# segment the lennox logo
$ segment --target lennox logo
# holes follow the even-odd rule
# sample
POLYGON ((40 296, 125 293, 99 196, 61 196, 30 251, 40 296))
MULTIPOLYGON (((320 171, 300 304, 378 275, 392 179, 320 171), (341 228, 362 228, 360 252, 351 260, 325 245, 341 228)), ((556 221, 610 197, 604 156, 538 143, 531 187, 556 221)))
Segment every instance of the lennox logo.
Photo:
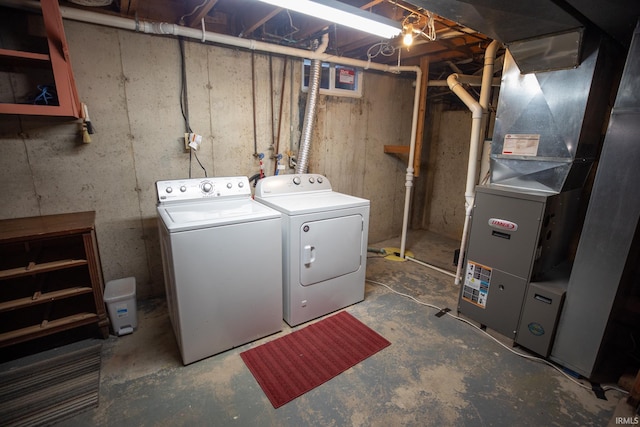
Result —
POLYGON ((488 221, 488 225, 493 228, 511 231, 517 231, 518 227, 516 223, 506 220, 495 218, 490 218, 488 221))

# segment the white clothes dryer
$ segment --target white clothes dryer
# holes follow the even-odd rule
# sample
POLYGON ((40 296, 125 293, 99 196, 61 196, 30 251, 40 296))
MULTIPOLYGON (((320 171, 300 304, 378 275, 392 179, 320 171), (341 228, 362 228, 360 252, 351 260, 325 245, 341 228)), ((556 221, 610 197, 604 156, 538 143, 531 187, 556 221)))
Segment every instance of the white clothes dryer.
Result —
POLYGON ((283 318, 292 327, 361 301, 364 299, 370 201, 364 199, 332 191, 331 184, 325 176, 313 174, 271 176, 258 181, 255 192, 255 200, 277 210, 282 213, 283 288, 283 318))
POLYGON ((251 188, 247 177, 217 177, 211 178, 157 181, 156 185, 158 200, 157 209, 166 293, 170 318, 184 365, 191 363, 279 331, 282 327, 281 213, 255 201, 251 198, 251 188))

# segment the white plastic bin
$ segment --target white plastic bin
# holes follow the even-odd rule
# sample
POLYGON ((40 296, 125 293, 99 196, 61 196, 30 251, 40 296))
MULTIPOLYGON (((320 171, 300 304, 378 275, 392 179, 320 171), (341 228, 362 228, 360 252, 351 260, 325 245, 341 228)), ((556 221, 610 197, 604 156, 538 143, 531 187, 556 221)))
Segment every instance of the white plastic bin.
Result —
POLYGON ((136 283, 134 276, 121 279, 114 280, 107 282, 105 287, 104 298, 114 334, 120 336, 132 333, 137 327, 136 283))

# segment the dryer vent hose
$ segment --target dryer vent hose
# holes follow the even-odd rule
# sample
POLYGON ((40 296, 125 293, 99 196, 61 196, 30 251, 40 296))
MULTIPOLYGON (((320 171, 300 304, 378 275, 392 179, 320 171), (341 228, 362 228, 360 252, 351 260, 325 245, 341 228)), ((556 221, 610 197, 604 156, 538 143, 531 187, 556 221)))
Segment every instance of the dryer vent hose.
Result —
POLYGON ((311 142, 311 138, 313 131, 313 125, 316 115, 317 99, 319 91, 321 68, 321 61, 314 58, 311 62, 308 93, 300 145, 298 162, 296 166, 296 174, 302 174, 307 172, 309 154, 311 142))

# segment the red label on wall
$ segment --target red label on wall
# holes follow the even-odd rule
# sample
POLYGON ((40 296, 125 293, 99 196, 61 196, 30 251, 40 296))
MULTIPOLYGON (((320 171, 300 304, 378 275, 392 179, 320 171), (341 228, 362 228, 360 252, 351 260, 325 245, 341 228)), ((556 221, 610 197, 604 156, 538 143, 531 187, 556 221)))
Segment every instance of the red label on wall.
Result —
POLYGON ((339 70, 339 74, 338 79, 339 83, 350 84, 354 84, 355 80, 355 72, 356 71, 347 69, 341 68, 339 70))

